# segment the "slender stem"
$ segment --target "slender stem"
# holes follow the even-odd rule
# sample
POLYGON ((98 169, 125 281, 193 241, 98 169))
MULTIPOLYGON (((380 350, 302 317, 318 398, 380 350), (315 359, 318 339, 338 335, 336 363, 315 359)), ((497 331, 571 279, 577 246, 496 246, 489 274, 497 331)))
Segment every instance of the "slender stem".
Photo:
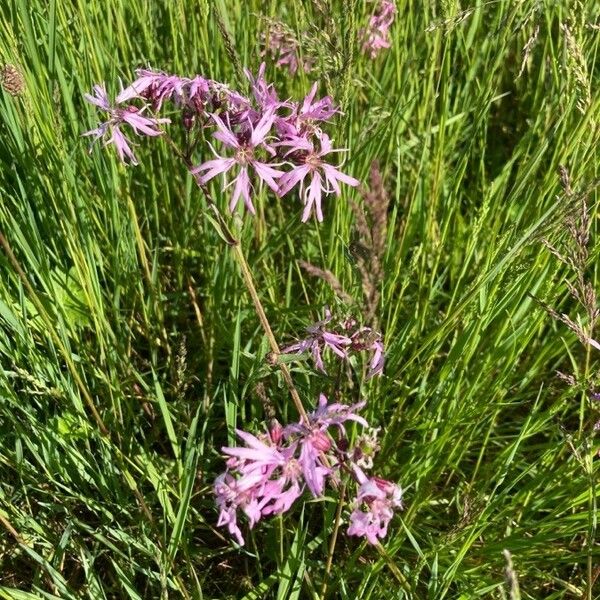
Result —
POLYGON ((13 537, 17 543, 28 546, 22 537, 11 524, 9 520, 0 513, 0 522, 4 527, 13 537))
POLYGON ((390 570, 405 591, 407 591, 410 595, 412 592, 411 588, 406 578, 399 569, 380 542, 378 542, 375 546, 379 553, 386 562, 390 570))
MULTIPOLYGON (((272 352, 278 357, 281 353, 280 349, 272 330, 256 288, 251 271, 242 249, 240 241, 232 232, 200 176, 192 171, 193 165, 189 156, 180 150, 170 137, 165 136, 166 139, 192 175, 196 183, 203 193, 215 219, 218 232, 226 242, 232 248, 234 256, 240 268, 245 285, 250 295, 260 322, 269 343, 272 352)), ((289 370, 284 363, 276 363, 282 374, 296 408, 302 420, 308 424, 308 417, 297 390, 294 384, 289 370)))
POLYGON ((325 600, 325 595, 327 590, 328 580, 331 569, 335 549, 339 530, 341 523, 341 515, 345 497, 346 486, 343 483, 339 491, 339 497, 335 517, 334 528, 331 536, 327 560, 320 595, 321 600, 325 600))
MULTIPOLYGON (((249 266, 243 253, 239 242, 232 246, 234 255, 241 269, 242 275, 248 291, 252 299, 258 317, 274 354, 279 355, 281 352, 268 320, 257 292, 249 266)), ((288 387, 295 406, 303 420, 308 422, 308 417, 294 384, 289 370, 284 363, 277 363, 282 373, 284 379, 288 387)))

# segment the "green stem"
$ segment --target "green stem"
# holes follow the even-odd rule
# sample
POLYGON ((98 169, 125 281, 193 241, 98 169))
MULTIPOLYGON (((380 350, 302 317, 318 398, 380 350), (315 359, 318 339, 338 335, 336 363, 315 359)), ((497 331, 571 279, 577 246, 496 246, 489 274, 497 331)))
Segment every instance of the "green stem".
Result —
POLYGON ((412 592, 411 588, 406 578, 399 569, 398 567, 379 541, 376 546, 375 546, 381 556, 386 562, 390 570, 400 584, 403 589, 409 594, 409 598, 412 592))
POLYGON ((331 569, 335 549, 339 530, 341 523, 341 515, 344 502, 346 488, 344 483, 339 491, 339 498, 335 516, 334 529, 331 536, 328 554, 323 581, 320 593, 321 600, 324 600, 327 589, 328 580, 331 569))
MULTIPOLYGON (((261 302, 257 292, 249 266, 243 253, 239 241, 233 247, 234 255, 240 267, 245 285, 250 295, 260 322, 265 333, 272 351, 277 357, 281 352, 279 346, 273 333, 261 302)), ((277 363, 285 381, 295 406, 302 419, 308 422, 308 417, 291 377, 290 371, 284 363, 277 363)))
MULTIPOLYGON (((240 268, 243 280, 247 290, 251 297, 255 310, 268 341, 272 352, 278 357, 281 351, 274 335, 255 286, 251 270, 242 250, 240 241, 232 232, 207 188, 202 182, 200 175, 191 172, 193 165, 188 155, 183 153, 170 138, 165 137, 177 155, 185 165, 194 178, 196 183, 203 193, 210 209, 214 216, 213 223, 221 236, 232 249, 235 258, 240 268)), ((297 390, 294 384, 289 370, 284 363, 276 362, 288 388, 294 404, 302 420, 308 423, 308 417, 297 390)))

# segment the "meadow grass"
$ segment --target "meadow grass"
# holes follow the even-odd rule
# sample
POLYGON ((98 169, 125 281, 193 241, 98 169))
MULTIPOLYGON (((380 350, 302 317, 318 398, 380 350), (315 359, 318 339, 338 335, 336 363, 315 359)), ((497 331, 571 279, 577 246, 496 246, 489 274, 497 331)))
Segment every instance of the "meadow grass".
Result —
MULTIPOLYGON (((114 93, 142 65, 184 75, 200 73, 246 90, 241 67, 258 68, 261 36, 270 18, 282 21, 300 39, 302 52, 315 60, 314 72, 291 75, 267 59, 267 73, 283 97, 303 98, 314 79, 344 107, 335 124, 336 145, 349 149, 344 169, 368 185, 372 162, 377 160, 390 201, 378 320, 387 347, 384 377, 348 386, 346 402, 367 399, 366 416, 383 430, 377 471, 403 485, 405 508, 395 518, 381 551, 339 532, 326 588, 329 598, 587 598, 600 596, 600 547, 597 540, 598 412, 587 391, 596 391, 598 353, 545 311, 541 302, 586 327, 585 313, 568 291, 578 275, 547 248, 567 249, 569 227, 586 201, 592 221, 585 278, 595 286, 599 100, 598 94, 599 9, 596 2, 568 0, 398 2, 392 48, 373 61, 361 54, 357 38, 373 6, 360 0, 269 1, 9 0, 0 6, 0 63, 13 65, 23 77, 23 89, 0 91, 0 411, 0 598, 319 598, 325 576, 336 499, 302 502, 290 514, 260 522, 240 550, 217 525, 211 482, 223 468, 220 447, 235 440, 234 427, 259 428, 271 410, 287 421, 297 417, 280 373, 268 361, 269 348, 233 255, 209 221, 204 198, 166 143, 141 141, 138 167, 123 167, 111 150, 89 152, 84 133, 98 117, 81 95, 103 80, 114 93), (574 386, 557 377, 556 371, 574 375, 574 386), (256 389, 265 388, 269 407, 256 389)), ((300 223, 300 201, 262 196, 257 218, 232 219, 278 342, 291 341, 328 304, 358 314, 362 307, 361 277, 353 247, 358 231, 350 200, 363 204, 359 192, 347 188, 341 198, 326 201, 324 223, 300 223), (300 267, 301 259, 334 273, 356 304, 343 307, 329 285, 300 267)), ((307 364, 292 363, 292 376, 307 407, 332 380, 311 375, 307 364)), ((228 201, 214 184, 212 190, 222 208, 228 201)))

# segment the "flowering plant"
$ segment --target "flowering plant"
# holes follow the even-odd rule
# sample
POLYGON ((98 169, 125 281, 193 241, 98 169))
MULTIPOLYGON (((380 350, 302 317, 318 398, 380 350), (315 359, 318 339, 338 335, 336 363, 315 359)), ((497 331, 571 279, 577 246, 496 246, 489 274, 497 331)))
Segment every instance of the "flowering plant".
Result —
MULTIPOLYGON (((188 78, 146 69, 138 70, 138 77, 111 102, 104 86, 98 84, 86 99, 105 114, 107 119, 84 135, 114 146, 121 161, 138 164, 127 129, 139 136, 165 137, 174 144, 166 129, 175 119, 157 116, 167 104, 179 111, 187 147, 178 153, 216 213, 218 227, 230 238, 241 272, 273 352, 282 354, 270 327, 238 240, 234 239, 205 186, 217 176, 225 179, 224 189, 233 186, 228 210, 235 211, 241 198, 247 211, 254 215, 257 189, 265 186, 281 197, 298 187, 304 206, 302 221, 307 221, 313 213, 322 222, 324 196, 341 194, 341 184, 357 186, 360 182, 330 162, 330 155, 344 150, 336 149, 324 128, 339 111, 329 96, 317 98, 317 83, 301 102, 280 100, 273 85, 266 81, 264 63, 255 76, 245 70, 252 92, 249 98, 219 82, 199 76, 188 78), (205 144, 215 157, 193 161, 193 154, 208 131, 212 139, 205 144)), ((214 480, 214 491, 219 512, 218 526, 225 526, 240 545, 245 542, 238 520, 240 512, 246 515, 250 528, 266 516, 287 512, 306 490, 315 498, 323 497, 327 484, 334 487, 354 481, 357 491, 350 507, 348 534, 363 537, 373 545, 385 535, 394 510, 401 507, 402 489, 392 482, 365 475, 378 449, 377 433, 358 412, 366 403, 351 404, 329 403, 322 393, 314 411, 307 413, 284 363, 278 363, 301 419, 284 427, 275 421, 267 433, 255 435, 241 429, 235 430, 244 445, 223 447, 227 469, 214 480), (354 440, 347 429, 352 422, 366 430, 354 440)), ((325 372, 322 353, 329 351, 344 361, 357 352, 371 352, 368 377, 381 374, 385 363, 382 335, 350 318, 336 321, 327 307, 324 319, 308 327, 306 337, 283 349, 283 353, 310 352, 318 370, 325 372)))
POLYGON ((284 196, 298 186, 304 206, 302 221, 306 222, 314 212, 318 221, 323 221, 322 199, 330 194, 341 195, 341 184, 356 186, 360 183, 330 162, 330 155, 344 151, 333 147, 332 139, 322 129, 339 112, 328 95, 318 100, 316 82, 302 102, 280 101, 273 85, 266 81, 264 62, 255 76, 245 71, 251 85, 252 97, 247 97, 224 84, 198 75, 189 78, 146 69, 138 70, 136 79, 118 94, 114 103, 110 102, 104 85, 95 85, 93 94, 84 97, 108 116, 107 120, 82 135, 104 140, 104 145, 113 145, 122 161, 138 164, 131 141, 123 131, 128 127, 139 136, 159 137, 167 131, 161 127, 173 123, 172 119, 154 117, 147 114, 160 112, 168 102, 181 112, 181 120, 187 132, 203 138, 212 129, 212 136, 223 148, 220 153, 209 141, 206 145, 215 157, 190 166, 191 173, 197 176, 201 186, 218 176, 224 176, 224 189, 234 186, 228 209, 233 213, 242 197, 246 211, 255 214, 253 198, 263 183, 278 196, 284 196))
POLYGON ((373 544, 386 535, 388 525, 396 508, 402 507, 402 490, 398 485, 380 478, 367 476, 364 471, 372 466, 372 462, 363 460, 365 456, 371 458, 378 448, 375 430, 358 437, 356 444, 350 446, 347 425, 352 421, 367 429, 368 422, 357 413, 365 403, 349 406, 338 403, 329 404, 325 395, 321 393, 317 407, 306 419, 283 427, 275 421, 268 433, 257 436, 237 429, 237 434, 245 445, 240 447, 225 447, 221 449, 228 458, 226 471, 217 477, 214 487, 219 513, 218 525, 225 526, 242 546, 244 539, 237 520, 239 511, 246 515, 251 529, 262 517, 287 512, 306 489, 315 498, 322 497, 327 483, 337 487, 343 475, 355 482, 358 487, 356 498, 351 504, 352 509, 348 534, 363 537, 373 544))

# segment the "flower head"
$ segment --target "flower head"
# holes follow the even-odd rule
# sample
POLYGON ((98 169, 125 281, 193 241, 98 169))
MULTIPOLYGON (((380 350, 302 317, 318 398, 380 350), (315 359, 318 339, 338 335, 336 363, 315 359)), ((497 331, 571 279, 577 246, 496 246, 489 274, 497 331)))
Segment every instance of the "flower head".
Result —
POLYGON ((392 482, 376 477, 369 478, 356 466, 355 473, 360 485, 358 493, 353 505, 354 507, 350 517, 350 525, 347 530, 348 535, 354 535, 366 538, 370 544, 376 545, 381 538, 385 537, 389 523, 393 517, 394 509, 402 507, 402 489, 392 482))
POLYGON ((324 455, 332 450, 333 446, 329 432, 330 427, 336 427, 345 438, 345 432, 344 425, 346 421, 354 421, 363 426, 368 426, 366 420, 354 412, 364 406, 364 402, 349 406, 337 403, 329 404, 325 394, 320 394, 317 408, 313 412, 308 414, 308 423, 302 421, 296 424, 288 425, 284 430, 284 436, 288 439, 297 440, 301 449, 299 461, 308 488, 315 497, 322 495, 324 489, 326 477, 332 474, 332 469, 340 461, 334 456, 329 460, 324 460, 324 455))
POLYGON ((318 87, 316 81, 302 102, 290 102, 285 105, 292 109, 288 115, 278 118, 275 123, 278 134, 282 141, 300 139, 308 140, 313 137, 321 139, 323 135, 321 125, 327 122, 339 111, 335 106, 330 96, 325 96, 318 100, 314 100, 318 87))
POLYGON ((352 186, 357 186, 360 181, 343 173, 337 168, 327 162, 324 158, 328 154, 341 151, 333 148, 329 137, 323 133, 320 138, 320 148, 316 149, 313 141, 303 137, 296 137, 280 142, 275 145, 286 146, 290 149, 285 153, 286 157, 292 160, 294 165, 291 170, 281 177, 279 192, 282 196, 286 194, 294 187, 299 184, 304 203, 302 222, 306 222, 314 209, 318 221, 323 222, 322 201, 322 193, 328 194, 334 192, 338 197, 341 193, 339 182, 352 186), (311 179, 308 185, 304 184, 307 178, 311 179))
POLYGON ((124 125, 128 125, 138 135, 154 137, 162 133, 158 128, 159 124, 170 123, 169 119, 158 119, 147 117, 142 114, 146 107, 139 108, 130 105, 123 108, 111 105, 105 88, 102 84, 93 87, 94 95, 84 94, 86 100, 108 114, 108 119, 96 128, 86 132, 82 135, 93 137, 93 142, 103 137, 105 140, 104 145, 113 144, 120 158, 124 163, 127 158, 132 164, 139 164, 130 146, 131 143, 121 130, 124 125))
POLYGON ((373 459, 376 453, 380 450, 380 446, 378 438, 380 430, 379 426, 378 428, 371 428, 361 434, 357 439, 352 451, 351 459, 352 463, 363 469, 371 469, 373 466, 373 459))
POLYGON ((263 111, 272 111, 285 103, 280 102, 273 84, 266 83, 265 75, 266 65, 263 61, 260 66, 256 77, 247 69, 244 70, 246 76, 250 82, 253 95, 259 107, 263 111))
POLYGON ((363 46, 363 51, 368 54, 372 59, 376 58, 381 50, 390 48, 391 44, 389 37, 389 30, 394 21, 397 10, 394 0, 380 0, 375 12, 371 17, 367 28, 362 30, 363 46))
POLYGON ((382 374, 385 361, 384 348, 381 334, 368 327, 359 327, 355 319, 347 319, 341 322, 333 322, 332 312, 325 306, 325 318, 309 326, 306 330, 308 335, 303 339, 283 349, 283 353, 295 353, 300 354, 307 351, 311 353, 316 369, 326 373, 323 361, 324 350, 330 350, 341 359, 347 359, 354 352, 372 351, 367 378, 382 374))
POLYGON ((264 49, 261 54, 264 55, 268 51, 273 58, 277 58, 276 66, 281 67, 287 67, 289 71, 293 76, 300 68, 307 73, 311 71, 314 61, 308 57, 301 57, 299 51, 299 44, 290 33, 285 32, 282 28, 275 25, 269 29, 269 31, 262 35, 262 41, 264 49))
POLYGON ((307 337, 283 349, 282 353, 295 353, 300 354, 307 351, 311 352, 316 368, 322 372, 326 373, 322 358, 323 350, 329 349, 341 358, 347 358, 346 348, 352 344, 350 337, 334 333, 325 328, 333 318, 331 312, 326 306, 325 311, 325 318, 307 327, 307 337))
POLYGON ((165 101, 172 101, 178 106, 192 106, 197 109, 207 102, 210 96, 213 82, 198 75, 192 78, 181 77, 147 69, 139 69, 137 72, 138 78, 133 82, 118 95, 116 101, 120 103, 136 98, 143 98, 150 102, 155 110, 160 110, 165 101))
POLYGON ((340 182, 354 186, 359 182, 327 162, 326 154, 339 151, 332 148, 330 138, 320 129, 337 111, 330 96, 316 99, 318 84, 314 84, 304 99, 299 102, 279 100, 275 86, 265 78, 266 66, 263 62, 255 75, 246 70, 252 93, 248 98, 225 84, 199 75, 184 77, 150 69, 138 69, 135 80, 118 94, 114 104, 110 104, 104 86, 95 86, 93 95, 85 95, 86 99, 108 114, 108 119, 84 135, 105 139, 105 145, 113 143, 122 161, 138 164, 130 143, 123 131, 124 124, 131 127, 137 135, 157 136, 162 133, 158 126, 171 120, 148 117, 143 113, 149 108, 159 112, 167 103, 180 112, 179 124, 183 125, 185 146, 178 154, 187 160, 198 144, 201 137, 190 133, 196 128, 197 132, 214 127, 213 136, 231 151, 222 156, 211 147, 217 158, 202 162, 190 170, 201 186, 217 175, 234 172, 228 185, 234 186, 229 209, 234 211, 241 197, 249 213, 256 213, 252 199, 255 183, 266 184, 275 194, 286 193, 299 183, 305 205, 303 222, 315 211, 319 221, 323 219, 321 204, 322 193, 340 193, 340 182), (280 169, 284 164, 293 166, 287 174, 280 169), (131 101, 143 102, 142 106, 132 105, 131 101), (278 184, 285 174, 284 184, 278 184))
MULTIPOLYGON (((372 355, 370 360, 367 378, 382 374, 385 362, 384 349, 381 334, 368 327, 359 327, 351 336, 351 347, 353 351, 371 351, 372 355)), ((357 325, 352 319, 350 329, 357 325)))
MULTIPOLYGON (((241 531, 237 523, 237 510, 241 508, 246 511, 252 500, 251 494, 241 492, 238 488, 237 480, 230 473, 226 472, 217 477, 215 481, 214 488, 219 515, 217 526, 227 526, 229 533, 236 538, 238 544, 243 545, 244 541, 241 531)), ((248 512, 251 516, 253 512, 251 508, 248 512)))
POLYGON ((222 447, 223 453, 230 457, 227 462, 228 470, 215 480, 215 490, 217 505, 220 511, 218 526, 228 526, 230 532, 242 546, 244 541, 237 522, 237 513, 240 509, 246 514, 251 528, 265 515, 276 514, 287 511, 304 490, 301 481, 301 469, 298 462, 294 457, 296 450, 295 442, 285 447, 273 443, 271 436, 264 436, 264 441, 249 433, 237 430, 237 434, 246 445, 242 447, 222 447))
POLYGON ((228 172, 236 166, 238 173, 229 185, 235 185, 229 208, 232 213, 235 209, 240 198, 243 197, 245 205, 248 211, 255 215, 255 209, 251 199, 252 186, 249 171, 250 167, 261 181, 265 182, 273 191, 278 192, 278 186, 275 180, 282 176, 283 172, 258 159, 256 153, 259 148, 269 149, 266 140, 274 120, 274 110, 268 110, 254 126, 250 125, 248 132, 235 131, 231 125, 226 125, 217 114, 211 115, 218 129, 213 136, 234 151, 233 156, 227 158, 219 156, 215 159, 207 161, 191 170, 193 174, 200 174, 200 183, 205 184, 217 175, 228 172))

